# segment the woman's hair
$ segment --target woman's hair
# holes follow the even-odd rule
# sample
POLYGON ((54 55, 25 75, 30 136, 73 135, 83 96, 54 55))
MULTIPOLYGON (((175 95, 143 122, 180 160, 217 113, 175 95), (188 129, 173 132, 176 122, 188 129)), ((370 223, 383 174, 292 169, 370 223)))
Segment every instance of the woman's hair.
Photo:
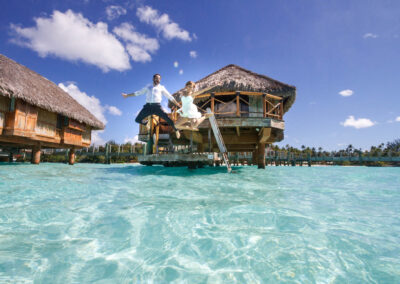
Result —
POLYGON ((187 86, 192 85, 190 86, 195 87, 195 83, 192 81, 188 81, 185 86, 187 86))

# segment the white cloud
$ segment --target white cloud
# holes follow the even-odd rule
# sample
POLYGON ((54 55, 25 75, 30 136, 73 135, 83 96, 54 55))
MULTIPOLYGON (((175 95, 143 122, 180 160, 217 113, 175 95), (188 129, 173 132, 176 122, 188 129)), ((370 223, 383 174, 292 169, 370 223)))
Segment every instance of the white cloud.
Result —
POLYGON ((59 83, 58 86, 73 97, 74 99, 88 110, 97 118, 105 124, 107 124, 107 121, 105 117, 105 112, 106 108, 102 106, 100 100, 94 96, 90 96, 86 94, 86 93, 79 90, 78 86, 77 86, 73 83, 66 83, 66 85, 62 84, 64 83, 59 83))
POLYGON ((180 65, 179 64, 176 60, 173 65, 174 65, 175 69, 176 68, 180 65))
POLYGON ((179 25, 171 20, 168 14, 164 14, 160 15, 158 10, 154 9, 149 6, 145 6, 137 8, 137 15, 140 21, 151 25, 157 28, 159 32, 161 32, 164 37, 169 40, 176 38, 180 39, 184 41, 191 41, 192 39, 190 36, 189 32, 179 27, 179 25))
POLYGON ((377 34, 369 33, 365 33, 363 36, 364 39, 371 38, 376 38, 379 36, 377 34))
POLYGON ((122 115, 122 111, 118 109, 118 108, 114 106, 109 106, 107 104, 105 108, 109 111, 108 112, 111 114, 116 116, 120 116, 122 115))
POLYGON ((377 123, 372 122, 370 119, 364 118, 355 119, 354 116, 350 115, 344 122, 341 122, 341 126, 342 125, 345 127, 353 127, 357 129, 363 128, 367 128, 375 125, 377 123))
POLYGON ((196 34, 194 33, 193 32, 192 36, 194 40, 197 40, 198 38, 196 34))
POLYGON ((100 134, 103 133, 103 130, 99 131, 92 131, 91 140, 91 144, 94 145, 103 145, 107 142, 101 137, 100 138, 100 134))
POLYGON ((396 117, 395 121, 398 122, 400 122, 400 116, 396 117))
POLYGON ((179 71, 180 76, 181 75, 183 74, 183 70, 181 68, 179 71))
POLYGON ((127 12, 127 10, 121 6, 115 5, 111 5, 107 7, 106 8, 106 12, 108 20, 112 20, 117 18, 121 16, 126 14, 127 12))
POLYGON ((339 94, 344 97, 347 97, 353 95, 354 92, 353 91, 349 89, 345 89, 345 90, 340 91, 339 94))
POLYGON ((138 140, 138 135, 137 135, 132 138, 126 138, 124 139, 124 143, 128 143, 130 142, 131 144, 140 143, 144 143, 138 140))
POLYGON ((147 36, 136 31, 135 30, 134 26, 128 23, 122 23, 121 25, 113 29, 113 32, 125 41, 127 44, 126 48, 131 57, 135 61, 140 62, 144 62, 151 61, 151 57, 150 53, 156 52, 160 47, 157 39, 147 37, 147 36))
POLYGON ((191 58, 197 58, 197 56, 198 56, 196 51, 190 51, 189 54, 191 58))
POLYGON ((108 32, 108 27, 106 23, 100 22, 95 24, 84 18, 82 14, 68 10, 64 13, 58 11, 54 11, 50 18, 41 17, 35 19, 36 26, 25 28, 11 24, 11 28, 15 34, 12 42, 25 46, 37 52, 42 58, 51 55, 67 60, 74 61, 80 61, 97 66, 105 72, 111 69, 121 71, 126 70, 131 68, 128 55, 120 41, 112 34, 108 32))

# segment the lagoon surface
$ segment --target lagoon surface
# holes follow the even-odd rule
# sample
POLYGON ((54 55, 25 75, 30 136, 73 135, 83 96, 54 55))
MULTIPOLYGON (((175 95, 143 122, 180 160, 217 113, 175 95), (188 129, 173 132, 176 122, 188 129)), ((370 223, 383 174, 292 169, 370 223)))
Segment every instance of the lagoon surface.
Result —
POLYGON ((225 167, 194 170, 183 168, 146 167, 137 165, 99 165, 77 164, 73 166, 45 163, 38 166, 27 164, 0 164, 0 283, 400 283, 400 168, 334 167, 269 167, 261 171, 254 167, 236 167, 236 173, 227 174, 225 167))

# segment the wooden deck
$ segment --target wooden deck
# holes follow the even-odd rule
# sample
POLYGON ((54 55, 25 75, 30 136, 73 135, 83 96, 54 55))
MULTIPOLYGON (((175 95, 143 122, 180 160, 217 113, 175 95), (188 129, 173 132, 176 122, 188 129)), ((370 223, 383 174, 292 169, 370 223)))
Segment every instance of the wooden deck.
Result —
POLYGON ((169 154, 157 154, 138 156, 138 159, 141 164, 150 166, 153 165, 162 165, 167 167, 171 167, 186 166, 192 168, 202 167, 206 165, 213 165, 215 161, 215 155, 212 153, 193 154, 193 153, 173 153, 169 154))

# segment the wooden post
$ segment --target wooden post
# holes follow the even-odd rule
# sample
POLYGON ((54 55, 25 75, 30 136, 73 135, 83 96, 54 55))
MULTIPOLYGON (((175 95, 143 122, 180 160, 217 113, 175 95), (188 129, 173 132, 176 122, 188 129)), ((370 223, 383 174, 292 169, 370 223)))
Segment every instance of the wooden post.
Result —
POLYGON ((190 138, 190 148, 189 152, 192 153, 193 153, 193 131, 189 132, 191 133, 190 138))
POLYGON ((215 101, 215 97, 214 99, 215 96, 215 93, 211 93, 210 97, 211 95, 211 110, 214 114, 215 101))
POLYGON ((107 146, 109 146, 109 151, 108 164, 111 164, 112 154, 111 155, 112 151, 112 145, 111 144, 107 146))
POLYGON ((40 150, 40 146, 34 146, 32 149, 31 163, 34 164, 39 164, 40 162, 41 151, 40 150))
POLYGON ((212 152, 212 147, 211 132, 211 128, 209 128, 208 131, 208 140, 209 152, 212 152))
POLYGON ((10 151, 9 156, 9 163, 13 163, 13 155, 12 151, 10 151))
POLYGON ((108 144, 105 144, 105 152, 106 150, 105 157, 105 162, 107 165, 108 161, 109 153, 109 149, 108 144))
POLYGON ((75 161, 75 148, 71 148, 69 152, 69 157, 68 161, 69 165, 73 165, 75 161))
POLYGON ((240 117, 241 116, 240 111, 240 92, 236 92, 236 113, 237 117, 240 117))
POLYGON ((280 120, 284 119, 283 118, 283 99, 280 104, 280 120))
POLYGON ((197 152, 202 153, 204 152, 204 144, 203 143, 199 143, 198 145, 197 143, 197 152))
POLYGON ((255 165, 257 164, 258 154, 257 149, 255 149, 254 151, 253 149, 252 158, 252 164, 255 165))
POLYGON ((265 143, 258 143, 258 168, 261 169, 265 169, 265 143))
POLYGON ((267 116, 267 109, 266 98, 266 94, 264 94, 262 95, 263 107, 263 117, 266 118, 267 116))

